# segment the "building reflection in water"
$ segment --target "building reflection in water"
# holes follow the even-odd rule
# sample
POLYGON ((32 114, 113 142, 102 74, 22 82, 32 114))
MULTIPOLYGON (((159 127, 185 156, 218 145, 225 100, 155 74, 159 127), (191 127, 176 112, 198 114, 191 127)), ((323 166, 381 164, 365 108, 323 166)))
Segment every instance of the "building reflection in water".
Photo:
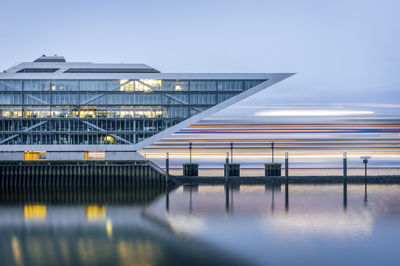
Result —
MULTIPOLYGON (((135 265, 158 265, 162 264, 181 265, 188 265, 193 260, 207 264, 211 263, 205 254, 212 254, 220 264, 227 255, 204 245, 189 243, 177 237, 174 231, 143 215, 144 208, 167 193, 169 187, 161 186, 148 189, 129 187, 119 189, 95 190, 80 188, 80 192, 76 191, 56 190, 42 187, 30 188, 29 193, 22 188, 13 189, 14 193, 5 190, 0 197, 0 265, 135 265)), ((244 263, 239 259, 237 263, 232 259, 234 264, 244 263)), ((168 210, 168 199, 166 207, 168 210)))
MULTIPOLYGON (((377 196, 397 199, 399 185, 387 186, 360 184, 347 184, 313 185, 283 183, 282 184, 248 185, 233 185, 164 187, 144 189, 125 188, 110 190, 95 190, 68 191, 37 188, 28 192, 23 190, 5 191, 0 195, 0 265, 39 265, 43 264, 56 265, 60 264, 73 265, 103 264, 107 265, 158 264, 190 264, 197 258, 199 263, 210 264, 209 257, 215 265, 214 247, 194 247, 184 239, 194 239, 211 233, 215 239, 228 235, 228 240, 235 234, 234 230, 245 230, 257 232, 256 237, 267 232, 280 237, 289 235, 295 237, 313 235, 333 237, 348 237, 371 236, 375 217, 388 208, 377 204, 385 204, 377 196), (385 187, 384 194, 381 187, 385 187)), ((236 260, 232 254, 220 256, 221 260, 232 259, 234 264, 236 260)))

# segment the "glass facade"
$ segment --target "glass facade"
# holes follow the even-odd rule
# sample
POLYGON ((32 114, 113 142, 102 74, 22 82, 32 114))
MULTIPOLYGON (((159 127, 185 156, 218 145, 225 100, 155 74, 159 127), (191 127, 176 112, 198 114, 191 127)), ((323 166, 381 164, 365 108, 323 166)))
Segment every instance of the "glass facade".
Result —
POLYGON ((180 122, 261 83, 266 80, 176 80, 142 79, 132 80, 122 79, 120 80, 0 80, 0 144, 124 144, 135 144, 180 122))

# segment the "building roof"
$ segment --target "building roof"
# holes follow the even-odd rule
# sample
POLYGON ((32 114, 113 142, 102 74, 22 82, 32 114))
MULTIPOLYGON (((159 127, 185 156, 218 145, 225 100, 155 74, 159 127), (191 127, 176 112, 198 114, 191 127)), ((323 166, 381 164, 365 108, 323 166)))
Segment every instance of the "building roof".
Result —
POLYGON ((17 65, 6 70, 5 73, 53 73, 57 74, 66 73, 79 73, 83 74, 94 73, 159 73, 161 72, 147 65, 143 64, 105 64, 86 62, 67 62, 63 56, 48 56, 44 55, 31 62, 24 62, 17 64, 17 65))

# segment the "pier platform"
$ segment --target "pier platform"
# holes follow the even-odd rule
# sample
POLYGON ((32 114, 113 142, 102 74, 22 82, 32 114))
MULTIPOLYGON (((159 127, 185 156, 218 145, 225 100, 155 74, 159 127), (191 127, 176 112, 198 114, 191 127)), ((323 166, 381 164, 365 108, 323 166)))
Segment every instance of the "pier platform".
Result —
MULTIPOLYGON (((284 176, 266 177, 262 176, 256 177, 220 177, 202 176, 198 177, 178 176, 170 176, 171 180, 178 184, 199 184, 197 185, 208 184, 213 185, 224 184, 228 182, 232 184, 255 184, 276 183, 280 183, 282 184, 286 182, 286 177, 284 176)), ((328 184, 343 183, 344 177, 342 176, 288 176, 288 183, 293 184, 328 184)), ((400 176, 398 175, 389 176, 387 175, 383 176, 367 176, 367 182, 371 184, 400 184, 400 176)), ((347 176, 347 183, 364 184, 365 182, 365 176, 347 176)))

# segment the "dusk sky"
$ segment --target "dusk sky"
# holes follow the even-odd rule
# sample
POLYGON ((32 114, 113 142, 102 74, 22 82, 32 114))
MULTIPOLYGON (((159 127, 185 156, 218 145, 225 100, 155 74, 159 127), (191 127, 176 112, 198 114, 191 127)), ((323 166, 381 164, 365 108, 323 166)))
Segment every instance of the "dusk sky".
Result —
POLYGON ((250 98, 238 105, 264 105, 274 103, 280 104, 353 103, 398 104, 400 97, 400 77, 398 73, 400 66, 400 39, 398 35, 400 31, 400 2, 393 0, 366 1, 358 0, 315 1, 310 0, 298 1, 207 1, 38 1, 3 1, 1 7, 2 35, 0 45, 0 69, 4 70, 18 62, 31 61, 43 54, 51 55, 56 54, 65 56, 68 61, 79 61, 127 63, 145 63, 165 72, 288 72, 297 74, 256 96, 250 98))

